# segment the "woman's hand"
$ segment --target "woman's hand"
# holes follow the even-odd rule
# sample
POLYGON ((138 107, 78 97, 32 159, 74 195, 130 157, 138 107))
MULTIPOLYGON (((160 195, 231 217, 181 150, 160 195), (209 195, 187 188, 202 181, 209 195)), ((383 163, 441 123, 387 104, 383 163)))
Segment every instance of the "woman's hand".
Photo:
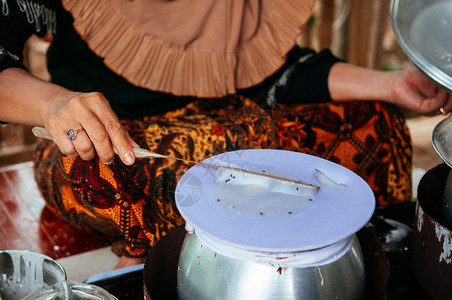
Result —
POLYGON ((452 111, 452 95, 434 84, 417 69, 410 69, 403 71, 389 72, 390 82, 390 88, 391 94, 390 101, 395 104, 420 114, 433 115, 452 111))
POLYGON ((50 134, 62 152, 69 156, 79 156, 85 160, 92 159, 97 153, 103 163, 108 164, 112 162, 115 154, 112 148, 115 148, 121 160, 127 165, 133 164, 135 158, 132 147, 136 145, 121 124, 104 96, 99 93, 80 93, 72 92, 62 87, 34 77, 24 70, 16 68, 11 68, 0 72, 0 121, 24 124, 35 126, 44 126, 50 134), (68 128, 73 131, 81 130, 72 141, 67 133, 68 128))
POLYGON ((68 91, 60 91, 51 97, 49 101, 44 125, 47 130, 52 136, 54 141, 63 153, 71 157, 78 156, 85 160, 90 160, 97 154, 104 164, 108 164, 112 163, 115 155, 113 148, 114 147, 122 161, 127 165, 133 164, 134 160, 132 145, 137 146, 125 130, 112 110, 106 98, 101 93, 76 93, 68 91), (70 139, 68 129, 78 132, 73 140, 70 139))

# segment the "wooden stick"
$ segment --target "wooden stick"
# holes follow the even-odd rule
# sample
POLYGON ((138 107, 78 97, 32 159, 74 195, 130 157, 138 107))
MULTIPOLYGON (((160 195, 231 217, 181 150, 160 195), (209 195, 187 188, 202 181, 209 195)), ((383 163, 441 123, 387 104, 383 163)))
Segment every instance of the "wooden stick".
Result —
MULTIPOLYGON (((153 151, 137 147, 132 147, 136 158, 153 158, 172 159, 195 165, 195 164, 199 164, 211 167, 218 168, 226 169, 232 171, 240 172, 267 178, 282 181, 287 182, 306 187, 318 189, 320 188, 319 186, 303 182, 296 180, 275 176, 267 174, 259 173, 238 168, 225 166, 221 166, 207 163, 194 161, 160 154, 153 152, 153 151)), ((41 127, 35 127, 31 129, 35 136, 51 140, 53 140, 52 136, 48 133, 46 129, 41 127)))

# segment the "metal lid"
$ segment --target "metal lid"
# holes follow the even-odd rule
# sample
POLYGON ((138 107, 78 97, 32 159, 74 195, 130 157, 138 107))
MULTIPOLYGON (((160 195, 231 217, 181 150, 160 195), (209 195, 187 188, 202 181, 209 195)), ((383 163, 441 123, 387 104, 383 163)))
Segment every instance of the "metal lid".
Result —
POLYGON ((204 237, 209 237, 213 240, 221 240, 223 244, 248 250, 279 252, 289 252, 318 249, 338 242, 348 238, 364 226, 372 216, 375 208, 374 194, 366 182, 353 172, 339 165, 323 159, 309 155, 290 151, 257 149, 230 152, 215 156, 204 161, 208 163, 243 168, 257 172, 265 171, 269 174, 281 176, 321 186, 318 191, 310 189, 304 190, 295 185, 290 186, 280 182, 246 176, 200 165, 196 165, 188 170, 179 181, 176 190, 176 204, 181 214, 188 224, 204 237))
POLYGON ((434 82, 446 90, 452 93, 452 39, 450 38, 452 30, 452 2, 449 0, 393 0, 391 8, 391 18, 393 30, 400 46, 417 67, 423 72, 434 82))

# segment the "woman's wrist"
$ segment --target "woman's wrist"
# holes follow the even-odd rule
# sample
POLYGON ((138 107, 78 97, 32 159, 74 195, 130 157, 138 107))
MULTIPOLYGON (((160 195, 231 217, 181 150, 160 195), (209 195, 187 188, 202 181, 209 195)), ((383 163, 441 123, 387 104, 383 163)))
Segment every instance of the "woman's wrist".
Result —
POLYGON ((375 100, 391 102, 392 99, 391 90, 394 83, 392 77, 387 72, 364 68, 345 63, 337 63, 331 68, 328 80, 328 86, 332 100, 337 101, 364 100, 375 100))

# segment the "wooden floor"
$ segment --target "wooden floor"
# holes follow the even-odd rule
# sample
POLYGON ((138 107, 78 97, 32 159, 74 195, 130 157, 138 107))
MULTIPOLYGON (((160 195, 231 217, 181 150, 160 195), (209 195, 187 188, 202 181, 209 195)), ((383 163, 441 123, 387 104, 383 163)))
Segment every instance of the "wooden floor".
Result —
POLYGON ((31 162, 17 164, 7 167, 0 168, 0 250, 11 249, 29 250, 44 254, 52 258, 56 259, 73 255, 107 246, 108 242, 83 232, 79 231, 67 223, 61 220, 54 215, 46 208, 44 200, 39 193, 33 177, 32 166, 31 162))

